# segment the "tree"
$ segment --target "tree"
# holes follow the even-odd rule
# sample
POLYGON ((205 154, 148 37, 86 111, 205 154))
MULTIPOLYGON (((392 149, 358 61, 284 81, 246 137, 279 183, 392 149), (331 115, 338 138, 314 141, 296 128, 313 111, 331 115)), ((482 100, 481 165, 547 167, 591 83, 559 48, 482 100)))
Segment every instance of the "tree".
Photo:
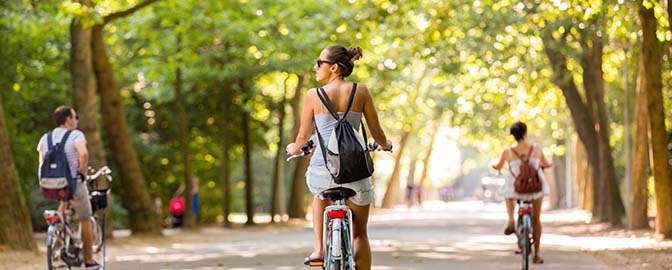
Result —
POLYGON ((585 146, 589 162, 593 169, 593 180, 595 184, 594 193, 595 207, 592 212, 603 221, 607 221, 613 225, 619 225, 624 214, 624 210, 615 180, 613 161, 608 140, 608 129, 604 104, 604 87, 601 68, 602 64, 602 42, 597 38, 592 38, 591 33, 582 33, 579 38, 583 50, 581 54, 581 65, 583 69, 583 79, 586 102, 582 97, 574 81, 572 73, 567 67, 568 63, 568 58, 561 48, 563 43, 567 42, 570 31, 565 31, 559 40, 554 37, 555 26, 548 24, 542 30, 541 37, 544 43, 544 49, 553 70, 553 82, 561 89, 571 113, 579 137, 585 146))
MULTIPOLYGON (((185 211, 183 215, 183 225, 186 229, 194 226, 196 221, 193 211, 192 190, 194 188, 193 183, 195 183, 192 178, 192 168, 191 164, 189 127, 185 105, 185 96, 183 88, 182 69, 179 65, 175 70, 175 98, 177 125, 179 129, 180 152, 183 165, 183 179, 184 191, 182 195, 185 199, 185 211)), ((181 37, 178 35, 178 51, 179 49, 181 37)), ((180 64, 178 59, 178 65, 180 64)))
POLYGON ((278 132, 278 140, 275 160, 274 165, 274 172, 272 181, 271 202, 271 222, 275 222, 275 216, 280 215, 281 219, 285 212, 286 209, 285 204, 285 194, 284 181, 285 177, 284 168, 284 161, 283 156, 285 151, 284 148, 285 143, 284 134, 285 113, 286 97, 288 85, 288 81, 290 80, 291 74, 288 74, 283 83, 282 97, 278 105, 278 122, 277 126, 278 132))
MULTIPOLYGON (((628 217, 628 229, 637 229, 648 228, 648 193, 647 182, 649 174, 648 123, 649 125, 646 94, 647 90, 646 88, 651 86, 648 81, 647 70, 650 70, 645 65, 655 65, 657 62, 647 63, 642 54, 639 59, 639 66, 637 78, 636 99, 635 126, 635 135, 633 157, 633 167, 630 187, 630 209, 628 217)), ((646 42, 650 42, 648 35, 646 42)))
POLYGON ((648 1, 643 1, 639 8, 639 15, 643 33, 641 57, 645 63, 644 67, 645 83, 642 90, 646 92, 649 125, 650 143, 650 147, 652 155, 652 165, 655 187, 656 211, 656 232, 664 239, 672 239, 672 178, 670 178, 669 155, 667 148, 667 135, 665 127, 665 112, 663 103, 662 90, 660 44, 656 36, 657 23, 653 8, 650 4, 647 6, 648 1))
POLYGON ((107 15, 103 18, 103 22, 92 27, 92 39, 93 65, 96 76, 98 90, 101 95, 103 119, 106 127, 106 131, 121 180, 124 198, 123 203, 125 207, 129 212, 131 229, 137 233, 160 234, 160 221, 153 208, 145 180, 138 161, 137 156, 131 141, 121 95, 115 78, 114 71, 106 51, 103 35, 103 27, 108 23, 120 18, 127 16, 157 0, 148 0, 129 9, 107 15))
MULTIPOLYGON (((294 171, 293 171, 291 179, 292 182, 288 213, 290 218, 296 218, 305 219, 306 214, 305 203, 306 188, 305 187, 305 173, 309 165, 309 161, 308 157, 303 159, 298 159, 295 163, 294 171)), ((306 72, 299 76, 296 90, 291 103, 293 119, 292 138, 296 138, 298 134, 300 126, 301 109, 300 105, 302 104, 303 96, 303 84, 310 78, 310 74, 306 72)))
POLYGON ((22 249, 35 250, 36 246, 32 231, 32 226, 29 213, 22 193, 20 187, 19 179, 16 173, 10 141, 4 114, 2 98, 0 94, 0 176, 0 206, 3 211, 0 211, 0 220, 10 221, 0 227, 0 246, 7 246, 11 249, 22 249))

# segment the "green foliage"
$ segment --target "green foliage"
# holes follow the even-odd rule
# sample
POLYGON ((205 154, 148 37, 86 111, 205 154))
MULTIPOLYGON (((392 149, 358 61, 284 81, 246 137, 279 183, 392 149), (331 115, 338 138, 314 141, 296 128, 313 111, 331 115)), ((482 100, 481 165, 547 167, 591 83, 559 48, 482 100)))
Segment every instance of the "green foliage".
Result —
MULTIPOLYGON (((459 128, 461 149, 468 149, 477 166, 484 166, 512 141, 507 128, 518 119, 528 123, 532 139, 548 147, 547 153, 564 154, 565 148, 555 143, 573 134, 568 110, 561 92, 551 81, 552 75, 541 40, 542 33, 553 36, 561 50, 571 56, 582 54, 580 35, 599 35, 605 44, 603 67, 606 85, 605 94, 619 178, 623 176, 624 111, 623 68, 628 64, 632 107, 638 49, 637 16, 633 3, 616 3, 605 1, 466 1, 437 1, 431 0, 397 1, 220 0, 190 1, 164 0, 138 11, 133 15, 106 25, 105 39, 120 86, 133 139, 151 194, 161 198, 166 214, 168 201, 182 181, 182 158, 179 153, 179 128, 175 120, 175 69, 182 69, 193 175, 199 176, 203 219, 207 222, 221 219, 221 184, 223 159, 229 160, 232 168, 233 212, 244 211, 244 185, 241 120, 240 113, 251 112, 254 150, 255 204, 263 212, 268 210, 274 155, 277 148, 278 105, 286 87, 288 99, 298 92, 318 86, 312 77, 301 89, 296 89, 299 74, 311 74, 320 51, 328 45, 362 46, 364 54, 350 79, 367 85, 373 94, 386 132, 395 143, 404 131, 411 131, 411 143, 419 146, 408 154, 417 156, 425 152, 434 123, 459 128), (222 148, 224 130, 232 147, 225 157, 222 148)), ((45 203, 36 192, 37 141, 43 132, 53 127, 50 114, 57 105, 70 103, 69 46, 69 25, 73 18, 81 19, 86 26, 100 23, 105 16, 131 7, 141 1, 94 1, 97 7, 89 9, 70 1, 12 1, 1 4, 0 37, 2 59, 0 83, 17 168, 32 209, 44 207, 45 203)), ((660 38, 669 36, 664 10, 660 10, 660 38)), ((580 83, 582 70, 578 62, 570 60, 568 67, 580 83)), ((288 137, 293 124, 287 103, 284 135, 288 137)), ((117 215, 123 227, 123 210, 117 205, 117 215)), ((39 221, 39 210, 34 210, 34 223, 39 221)), ((669 71, 664 74, 668 93, 669 71)), ((667 94, 666 106, 672 100, 667 94)))

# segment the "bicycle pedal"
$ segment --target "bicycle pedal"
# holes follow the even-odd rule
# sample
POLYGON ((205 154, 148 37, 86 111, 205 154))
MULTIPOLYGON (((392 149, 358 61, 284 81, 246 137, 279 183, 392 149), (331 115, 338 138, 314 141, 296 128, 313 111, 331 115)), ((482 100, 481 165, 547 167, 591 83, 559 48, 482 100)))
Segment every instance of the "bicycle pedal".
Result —
POLYGON ((309 269, 311 267, 322 267, 324 266, 324 262, 320 261, 311 261, 313 262, 309 262, 308 265, 309 269))

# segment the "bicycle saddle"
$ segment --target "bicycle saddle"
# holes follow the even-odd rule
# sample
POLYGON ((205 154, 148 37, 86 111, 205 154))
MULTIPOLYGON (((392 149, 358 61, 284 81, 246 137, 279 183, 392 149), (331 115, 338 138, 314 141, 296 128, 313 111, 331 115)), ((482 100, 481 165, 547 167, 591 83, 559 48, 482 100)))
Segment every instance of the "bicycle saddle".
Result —
POLYGON ((333 201, 337 201, 343 199, 347 199, 356 195, 356 191, 352 190, 353 189, 342 187, 337 187, 325 190, 320 194, 325 198, 327 198, 333 201))

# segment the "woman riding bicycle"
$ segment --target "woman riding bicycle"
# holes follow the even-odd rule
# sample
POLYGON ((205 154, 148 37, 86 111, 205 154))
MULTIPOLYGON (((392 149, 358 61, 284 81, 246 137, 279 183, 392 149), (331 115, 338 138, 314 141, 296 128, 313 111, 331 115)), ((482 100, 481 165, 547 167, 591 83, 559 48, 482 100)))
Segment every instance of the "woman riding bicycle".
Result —
MULTIPOLYGON (((371 266, 371 254, 367 231, 367 227, 370 205, 374 200, 374 190, 370 178, 342 185, 336 184, 326 167, 320 147, 316 147, 308 169, 306 175, 307 186, 314 196, 312 203, 312 212, 315 243, 313 251, 303 262, 307 265, 311 262, 323 261, 322 239, 323 213, 330 201, 319 196, 323 190, 335 187, 346 187, 354 190, 358 193, 348 200, 347 204, 353 212, 354 217, 354 250, 357 269, 369 270, 371 266)), ((316 80, 324 85, 323 87, 339 114, 345 112, 354 83, 343 80, 353 72, 354 62, 362 56, 362 48, 356 47, 347 49, 341 46, 329 46, 322 51, 314 67, 316 72, 316 80)), ((307 143, 313 133, 314 123, 322 134, 331 134, 336 122, 321 102, 314 87, 308 91, 305 97, 299 132, 295 141, 287 146, 287 152, 292 155, 298 154, 301 150, 301 146, 307 143)), ((351 111, 347 116, 347 120, 354 128, 358 128, 362 115, 366 118, 372 137, 379 145, 378 150, 390 150, 392 146, 391 142, 387 139, 381 127, 371 93, 365 85, 357 83, 355 95, 351 111)))
POLYGON ((540 220, 541 208, 544 196, 549 194, 550 189, 542 171, 538 170, 538 175, 542 183, 542 190, 535 193, 520 194, 515 191, 514 184, 515 176, 520 173, 520 167, 522 163, 521 157, 525 157, 529 152, 529 162, 536 168, 548 168, 553 165, 545 158, 542 148, 527 141, 527 126, 521 122, 515 122, 510 129, 510 134, 513 135, 516 141, 516 145, 504 150, 499 161, 493 168, 499 171, 503 166, 507 160, 513 177, 508 177, 504 185, 502 186, 501 191, 506 199, 506 204, 508 216, 508 224, 504 232, 507 236, 515 232, 514 218, 513 216, 515 200, 533 201, 533 227, 534 253, 533 263, 542 264, 543 260, 541 256, 540 245, 540 240, 542 232, 542 226, 540 220))

